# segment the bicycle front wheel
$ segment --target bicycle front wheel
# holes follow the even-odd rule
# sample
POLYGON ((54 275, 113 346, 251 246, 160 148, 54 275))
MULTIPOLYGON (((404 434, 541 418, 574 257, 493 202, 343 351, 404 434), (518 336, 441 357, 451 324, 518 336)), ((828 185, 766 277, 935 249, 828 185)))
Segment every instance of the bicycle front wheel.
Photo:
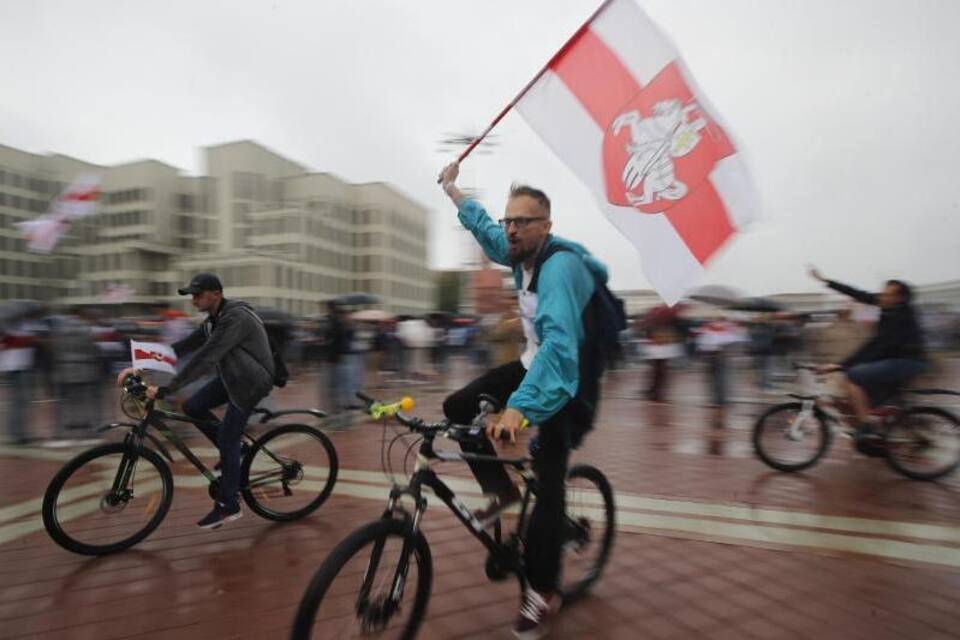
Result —
POLYGON ((599 578, 609 558, 615 533, 615 507, 612 489, 606 477, 596 468, 585 465, 575 465, 568 471, 566 485, 566 514, 564 544, 562 550, 561 591, 565 605, 582 597, 599 578))
POLYGON ((921 480, 933 480, 950 474, 960 466, 960 421, 956 416, 942 409, 931 407, 918 407, 907 410, 889 426, 885 435, 886 457, 889 465, 896 471, 909 478, 921 480))
POLYGON ((822 417, 815 412, 809 413, 804 411, 801 402, 792 402, 775 406, 763 413, 754 425, 752 438, 755 451, 758 457, 769 466, 780 471, 794 472, 806 469, 816 464, 828 449, 831 439, 830 429, 822 417))
POLYGON ((173 496, 173 478, 169 467, 159 455, 151 449, 134 447, 125 443, 116 443, 93 448, 77 456, 55 475, 45 492, 42 508, 42 518, 46 531, 57 544, 72 552, 88 555, 103 555, 127 549, 140 542, 159 526, 170 507, 173 496))
POLYGON ((428 545, 422 533, 411 534, 408 522, 395 519, 383 519, 361 527, 335 547, 312 579, 299 605, 291 636, 293 640, 371 637, 411 639, 416 635, 425 614, 432 581, 432 561, 428 545))
POLYGON ((287 521, 302 518, 319 508, 332 492, 338 474, 338 460, 335 448, 325 434, 313 427, 301 424, 287 424, 271 430, 256 441, 243 461, 241 469, 241 492, 245 501, 255 513, 270 520, 287 521))

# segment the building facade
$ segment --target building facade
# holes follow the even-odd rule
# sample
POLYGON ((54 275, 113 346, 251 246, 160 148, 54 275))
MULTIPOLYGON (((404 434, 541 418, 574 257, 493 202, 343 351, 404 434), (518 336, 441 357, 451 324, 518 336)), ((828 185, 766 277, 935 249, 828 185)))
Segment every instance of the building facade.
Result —
POLYGON ((28 298, 66 305, 97 304, 112 300, 140 306, 160 303, 185 304, 174 292, 197 271, 215 271, 220 275, 228 295, 300 315, 317 314, 323 301, 346 293, 363 292, 378 296, 386 310, 401 313, 424 313, 432 308, 433 280, 427 265, 427 210, 386 183, 350 184, 330 174, 308 172, 304 167, 250 140, 203 148, 206 176, 186 176, 180 169, 151 159, 104 167, 57 155, 37 155, 0 145, 0 299, 28 298), (52 256, 29 254, 14 223, 41 215, 69 181, 79 174, 99 174, 103 193, 99 213, 77 223, 52 256))

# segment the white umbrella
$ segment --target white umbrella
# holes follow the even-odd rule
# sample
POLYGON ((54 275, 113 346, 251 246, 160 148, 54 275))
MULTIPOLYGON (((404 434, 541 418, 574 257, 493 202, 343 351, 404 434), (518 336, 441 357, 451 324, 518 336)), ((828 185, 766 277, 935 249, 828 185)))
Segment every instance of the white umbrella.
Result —
POLYGON ((400 338, 408 348, 425 348, 433 345, 434 331, 426 322, 421 319, 413 319, 402 322, 398 324, 397 333, 400 338))
POLYGON ((355 312, 350 315, 351 318, 356 321, 379 322, 393 319, 396 316, 382 310, 374 309, 366 309, 355 312))

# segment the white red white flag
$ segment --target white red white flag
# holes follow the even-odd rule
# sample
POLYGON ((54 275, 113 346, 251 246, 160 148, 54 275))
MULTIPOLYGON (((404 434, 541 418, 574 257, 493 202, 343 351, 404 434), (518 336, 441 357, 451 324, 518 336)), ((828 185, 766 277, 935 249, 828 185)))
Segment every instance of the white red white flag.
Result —
POLYGON ((606 216, 639 250, 645 275, 667 304, 675 303, 700 281, 706 264, 726 241, 753 218, 756 207, 752 187, 734 146, 689 75, 675 48, 633 0, 611 0, 569 41, 515 105, 531 126, 593 192, 606 216))
POLYGON ((32 220, 14 223, 24 233, 29 251, 43 253, 51 253, 61 239, 67 232, 73 220, 83 218, 95 213, 101 196, 99 176, 81 175, 72 182, 66 189, 52 204, 48 212, 32 220))
POLYGON ((171 346, 160 343, 130 341, 132 366, 137 369, 148 369, 175 374, 176 370, 177 357, 171 346))

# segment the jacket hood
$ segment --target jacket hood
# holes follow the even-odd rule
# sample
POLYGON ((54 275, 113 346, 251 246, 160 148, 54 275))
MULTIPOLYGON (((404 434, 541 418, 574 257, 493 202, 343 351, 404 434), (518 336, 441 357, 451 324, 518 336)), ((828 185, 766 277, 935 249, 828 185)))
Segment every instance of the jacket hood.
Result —
POLYGON ((608 279, 608 271, 606 266, 589 252, 583 245, 551 234, 544 246, 546 247, 548 243, 555 243, 566 247, 572 250, 582 257, 589 270, 600 279, 600 281, 606 283, 608 279))

